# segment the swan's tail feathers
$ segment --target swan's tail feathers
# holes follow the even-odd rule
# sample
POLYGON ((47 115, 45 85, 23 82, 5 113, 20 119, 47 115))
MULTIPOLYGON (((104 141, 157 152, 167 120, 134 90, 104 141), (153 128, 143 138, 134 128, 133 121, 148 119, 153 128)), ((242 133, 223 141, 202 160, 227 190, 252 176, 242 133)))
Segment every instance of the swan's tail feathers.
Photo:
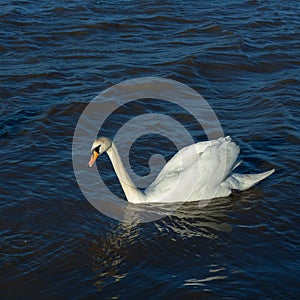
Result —
POLYGON ((242 174, 234 173, 224 182, 230 190, 231 189, 241 191, 247 190, 259 182, 272 174, 275 170, 273 169, 271 170, 257 174, 242 174))

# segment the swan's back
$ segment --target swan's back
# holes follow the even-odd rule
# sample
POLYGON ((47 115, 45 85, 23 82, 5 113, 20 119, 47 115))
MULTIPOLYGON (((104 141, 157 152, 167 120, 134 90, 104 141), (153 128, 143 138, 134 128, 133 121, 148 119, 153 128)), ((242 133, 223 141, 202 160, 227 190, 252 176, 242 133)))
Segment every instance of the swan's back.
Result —
POLYGON ((150 202, 155 202, 162 198, 169 202, 175 202, 177 198, 183 201, 193 201, 203 199, 209 199, 216 196, 220 188, 220 184, 228 177, 236 163, 239 152, 239 148, 229 136, 220 138, 216 140, 197 143, 183 148, 166 164, 159 174, 154 182, 146 189, 145 193, 150 202))

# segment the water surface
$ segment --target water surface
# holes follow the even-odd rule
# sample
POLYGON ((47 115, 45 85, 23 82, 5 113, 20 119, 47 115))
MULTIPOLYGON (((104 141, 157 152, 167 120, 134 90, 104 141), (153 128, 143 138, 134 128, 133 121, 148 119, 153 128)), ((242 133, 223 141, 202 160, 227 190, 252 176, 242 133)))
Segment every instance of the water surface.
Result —
MULTIPOLYGON (((299 8, 297 1, 75 1, 2 1, 0 5, 0 50, 1 54, 0 75, 0 115, 1 273, 1 299, 295 299, 299 298, 299 163, 300 125, 299 106, 299 63, 300 59, 299 8), (259 172, 275 167, 276 173, 252 189, 213 201, 201 210, 196 203, 186 203, 172 215, 151 223, 141 224, 122 224, 100 213, 83 196, 77 184, 72 167, 72 138, 79 116, 88 103, 101 91, 124 80, 143 76, 154 76, 174 79, 189 85, 204 96, 216 113, 226 134, 230 134, 241 146, 243 163, 239 171, 259 172)), ((132 165, 147 160, 155 147, 160 149, 167 158, 170 153, 167 142, 143 139, 136 144, 132 165)), ((107 179, 118 195, 122 193, 107 158, 103 157, 100 164, 107 179)), ((116 127, 133 116, 129 113, 116 116, 116 127)), ((104 128, 113 137, 115 126, 104 128)), ((136 172, 147 173, 147 163, 136 172)), ((198 133, 199 141, 205 137, 203 132, 198 133)), ((146 108, 140 107, 140 113, 147 112, 146 108)), ((87 141, 87 161, 90 145, 87 141)), ((181 115, 183 123, 187 116, 181 115)))

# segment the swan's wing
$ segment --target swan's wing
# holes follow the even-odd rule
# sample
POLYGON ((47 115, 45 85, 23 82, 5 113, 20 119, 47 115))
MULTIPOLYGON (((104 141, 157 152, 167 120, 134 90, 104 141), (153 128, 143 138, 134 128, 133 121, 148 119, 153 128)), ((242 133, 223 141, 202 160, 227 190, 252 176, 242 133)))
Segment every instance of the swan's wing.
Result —
POLYGON ((183 148, 179 151, 167 162, 158 175, 153 183, 148 187, 148 191, 159 184, 163 180, 169 180, 179 175, 180 173, 198 160, 200 155, 204 152, 206 148, 210 146, 213 141, 204 141, 206 142, 201 142, 187 146, 183 148))
POLYGON ((217 186, 221 183, 230 175, 232 170, 240 164, 237 160, 240 150, 239 146, 234 142, 232 141, 230 137, 227 137, 219 143, 212 146, 208 148, 203 154, 201 158, 205 162, 206 168, 206 176, 209 177, 209 185, 213 188, 217 186))
POLYGON ((162 198, 172 190, 176 191, 176 197, 183 198, 188 194, 188 197, 195 197, 195 201, 199 196, 199 200, 204 198, 208 199, 211 195, 215 193, 219 186, 231 171, 235 164, 239 153, 239 148, 229 137, 216 140, 192 145, 184 148, 180 151, 167 163, 153 183, 146 189, 145 193, 155 201, 155 199, 162 198))
POLYGON ((225 138, 221 138, 214 140, 200 142, 187 146, 183 148, 174 155, 166 164, 161 171, 157 178, 160 177, 166 176, 166 174, 175 172, 179 172, 187 168, 196 161, 199 160, 199 156, 209 147, 222 143, 227 139, 231 140, 229 136, 225 138))

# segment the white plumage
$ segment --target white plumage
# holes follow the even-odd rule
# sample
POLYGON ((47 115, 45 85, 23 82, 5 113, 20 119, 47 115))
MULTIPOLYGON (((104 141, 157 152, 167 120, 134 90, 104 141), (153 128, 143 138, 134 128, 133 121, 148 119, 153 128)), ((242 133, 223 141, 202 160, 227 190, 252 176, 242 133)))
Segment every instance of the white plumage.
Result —
POLYGON ((240 164, 237 160, 240 149, 228 136, 211 141, 201 142, 185 147, 178 152, 168 161, 152 184, 143 193, 133 183, 125 169, 114 143, 108 138, 102 137, 95 140, 92 147, 92 156, 88 166, 92 166, 99 154, 106 151, 110 158, 115 171, 117 175, 128 201, 134 203, 168 203, 189 201, 206 200, 219 197, 224 197, 230 195, 233 189, 241 191, 246 190, 273 173, 275 169, 259 174, 243 174, 233 173, 233 170, 240 164))

